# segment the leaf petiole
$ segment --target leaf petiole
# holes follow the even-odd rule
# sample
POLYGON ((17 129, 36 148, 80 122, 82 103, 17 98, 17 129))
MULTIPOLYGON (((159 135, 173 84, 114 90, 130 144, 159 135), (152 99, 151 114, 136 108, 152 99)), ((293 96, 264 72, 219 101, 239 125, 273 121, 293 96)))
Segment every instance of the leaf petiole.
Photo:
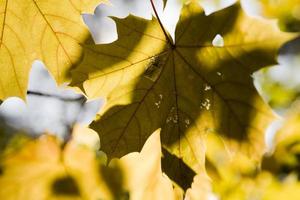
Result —
POLYGON ((167 32, 164 27, 160 19, 154 4, 153 0, 150 0, 152 7, 156 17, 163 32, 168 42, 173 49, 175 46, 172 40, 167 32))

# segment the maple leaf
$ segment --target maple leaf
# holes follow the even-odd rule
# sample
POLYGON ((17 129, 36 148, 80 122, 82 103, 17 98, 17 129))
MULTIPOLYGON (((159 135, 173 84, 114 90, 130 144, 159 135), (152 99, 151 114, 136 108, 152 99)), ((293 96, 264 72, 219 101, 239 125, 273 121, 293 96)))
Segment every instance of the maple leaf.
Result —
MULTIPOLYGON (((1 158, 1 172, 0 183, 1 187, 0 196, 1 199, 89 199, 122 199, 115 197, 117 194, 112 193, 112 189, 106 176, 110 176, 110 182, 114 174, 120 173, 120 169, 116 167, 108 169, 105 165, 105 154, 96 153, 92 148, 87 145, 82 143, 78 143, 76 139, 68 142, 63 149, 62 144, 57 138, 46 134, 36 139, 28 138, 26 142, 23 142, 21 148, 14 145, 10 145, 9 152, 7 148, 1 158), (103 174, 100 168, 105 170, 106 174, 103 174)), ((76 126, 74 127, 75 137, 81 134, 84 135, 94 134, 91 129, 76 126)), ((114 185, 114 191, 122 191, 122 185, 114 185)))
POLYGON ((68 73, 71 68, 79 61, 82 55, 82 49, 80 44, 90 41, 91 37, 88 30, 83 21, 81 14, 84 12, 91 12, 101 0, 93 0, 89 1, 81 0, 18 0, 14 1, 4 0, 0 0, 0 66, 1 70, 0 85, 0 99, 5 99, 11 96, 17 96, 25 98, 29 71, 34 59, 39 59, 44 62, 59 84, 63 83, 69 80, 68 73))
POLYGON ((152 132, 161 126, 162 146, 166 153, 164 160, 173 155, 162 167, 169 176, 182 182, 186 182, 184 166, 199 172, 204 170, 205 154, 205 144, 202 138, 207 134, 217 133, 227 145, 229 149, 246 153, 255 159, 259 159, 264 149, 264 132, 266 127, 274 118, 272 111, 263 101, 253 85, 251 74, 255 71, 263 67, 277 63, 276 58, 278 49, 283 43, 292 38, 290 34, 280 32, 274 22, 249 17, 244 14, 238 3, 206 17, 203 10, 195 1, 183 6, 175 34, 175 42, 172 41, 157 19, 147 20, 132 16, 122 19, 113 18, 117 25, 119 39, 114 43, 103 45, 88 45, 84 47, 85 55, 83 60, 73 73, 73 85, 83 88, 89 98, 93 98, 101 96, 107 98, 107 103, 101 114, 91 127, 99 132, 103 149, 109 157, 122 156, 129 152, 139 150, 152 132), (223 41, 211 44, 218 33, 223 41))
POLYGON ((209 177, 203 174, 199 174, 195 176, 191 188, 189 188, 186 192, 185 199, 193 200, 202 199, 208 199, 212 198, 213 200, 212 191, 212 190, 210 182, 209 177))
POLYGON ((162 173, 161 168, 161 155, 160 130, 157 130, 150 136, 144 145, 140 153, 136 152, 130 153, 126 155, 119 159, 112 160, 111 164, 116 163, 116 162, 120 165, 124 175, 124 184, 128 189, 130 193, 130 199, 134 200, 138 200, 142 199, 149 200, 153 199, 160 200, 171 200, 176 198, 172 183, 166 175, 162 173))

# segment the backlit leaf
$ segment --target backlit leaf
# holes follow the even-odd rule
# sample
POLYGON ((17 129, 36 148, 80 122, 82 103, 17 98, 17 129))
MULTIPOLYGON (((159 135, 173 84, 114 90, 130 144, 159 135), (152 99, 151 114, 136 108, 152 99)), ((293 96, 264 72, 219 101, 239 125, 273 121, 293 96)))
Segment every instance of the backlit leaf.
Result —
POLYGON ((216 133, 220 136, 230 149, 243 152, 255 159, 259 159, 264 149, 264 131, 269 122, 274 119, 273 114, 270 109, 263 101, 253 86, 251 74, 262 67, 275 64, 278 48, 286 41, 293 37, 289 34, 280 32, 273 21, 262 20, 248 17, 237 4, 210 15, 206 16, 196 1, 183 6, 180 19, 177 25, 174 45, 167 40, 158 22, 154 17, 151 21, 132 16, 122 19, 114 18, 118 28, 119 39, 112 44, 100 45, 86 45, 84 49, 85 53, 83 60, 73 73, 74 77, 73 84, 83 88, 89 98, 101 97, 107 97, 107 103, 101 114, 91 127, 100 134, 102 149, 111 157, 120 157, 130 152, 140 150, 151 133, 158 128, 162 128, 161 136, 162 146, 164 150, 173 156, 164 168, 167 174, 174 172, 179 181, 187 182, 183 176, 183 166, 188 167, 197 172, 204 170, 205 150, 205 144, 203 138, 206 134, 216 133), (215 47, 212 43, 218 34, 221 41, 215 47))
POLYGON ((211 182, 208 176, 204 174, 198 174, 197 177, 196 175, 192 184, 192 187, 187 190, 186 192, 185 199, 188 200, 197 200, 199 199, 208 200, 212 194, 212 191, 211 182))
POLYGON ((39 59, 44 62, 59 84, 63 83, 69 80, 69 71, 80 59, 82 55, 82 51, 81 44, 87 42, 91 37, 85 25, 81 16, 82 12, 91 12, 101 0, 30 0, 0 0, 0 66, 1 70, 0 77, 0 99, 4 99, 11 96, 17 96, 25 98, 29 71, 34 59, 39 59))
POLYGON ((151 199, 160 200, 175 200, 175 194, 173 190, 172 182, 170 180, 166 175, 162 173, 161 168, 161 149, 159 129, 156 132, 152 134, 146 142, 140 153, 135 152, 127 155, 116 161, 122 166, 124 173, 125 184, 129 190, 131 200, 153 200, 151 199))

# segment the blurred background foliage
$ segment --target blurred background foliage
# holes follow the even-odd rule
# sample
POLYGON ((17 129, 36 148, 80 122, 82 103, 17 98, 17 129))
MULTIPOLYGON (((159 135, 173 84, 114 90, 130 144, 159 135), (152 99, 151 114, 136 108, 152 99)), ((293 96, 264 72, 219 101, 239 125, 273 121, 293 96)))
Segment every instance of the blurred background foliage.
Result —
POLYGON ((260 93, 269 104, 277 113, 282 114, 286 113, 290 107, 292 103, 299 100, 300 90, 300 80, 299 76, 300 72, 300 37, 283 46, 280 51, 279 61, 280 65, 270 67, 257 72, 254 75, 257 87, 260 93))
MULTIPOLYGON (((159 199, 156 195, 160 196, 164 199, 183 199, 183 192, 170 186, 171 182, 161 170, 160 161, 160 142, 156 139, 151 142, 155 151, 136 153, 127 157, 113 162, 109 164, 104 153, 98 150, 100 141, 89 138, 83 139, 79 134, 68 142, 64 142, 54 136, 46 135, 39 137, 35 134, 33 138, 22 132, 4 124, 5 120, 0 119, 0 199, 95 199, 101 197, 100 199, 127 199, 133 196, 137 199, 146 196, 159 199), (133 166, 142 166, 146 161, 150 162, 147 169, 135 168, 133 166), (156 177, 155 181, 150 183, 151 187, 146 189, 150 177, 156 177), (18 181, 22 186, 14 184, 18 181), (163 188, 165 196, 161 195, 163 188), (73 159, 80 157, 84 160, 73 159), (154 155, 153 160, 148 159, 154 155)), ((238 152, 228 153, 221 139, 215 134, 207 135, 205 139, 208 144, 206 162, 207 175, 199 174, 195 177, 192 186, 186 193, 185 199, 196 200, 200 197, 204 199, 226 199, 230 200, 239 199, 299 199, 300 189, 300 55, 300 37, 282 47, 279 58, 279 65, 262 70, 254 74, 256 85, 260 93, 273 109, 285 118, 283 125, 274 135, 272 151, 264 156, 262 163, 256 163, 238 152)), ((300 0, 255 0, 260 16, 278 20, 278 25, 283 31, 300 33, 300 0)), ((200 3, 216 8, 221 8, 235 1, 217 0, 213 1, 199 0, 200 3)), ((89 130, 81 129, 81 133, 89 132, 89 130)), ((71 119, 72 125, 78 121, 71 119)))
POLYGON ((258 199, 269 200, 292 199, 294 200, 299 199, 300 189, 300 136, 299 132, 300 128, 300 105, 298 101, 289 110, 285 121, 283 125, 276 133, 274 140, 274 146, 273 151, 266 154, 263 158, 261 163, 257 163, 238 152, 228 152, 224 144, 217 134, 211 134, 206 137, 207 146, 206 165, 207 172, 211 180, 213 190, 219 199, 233 200, 246 199, 258 199))
MULTIPOLYGON (((286 113, 291 104, 299 99, 300 91, 300 80, 299 76, 300 72, 300 37, 283 46, 280 51, 279 60, 280 65, 262 70, 255 74, 257 84, 261 94, 274 110, 281 114, 286 113)), ((278 20, 278 24, 282 31, 291 32, 300 32, 300 0, 256 0, 261 10, 261 16, 278 20)))
POLYGON ((279 21, 279 26, 283 29, 281 30, 290 31, 296 31, 296 32, 300 31, 300 1, 298 0, 261 0, 262 5, 263 9, 263 14, 268 17, 273 18, 277 18, 279 21))

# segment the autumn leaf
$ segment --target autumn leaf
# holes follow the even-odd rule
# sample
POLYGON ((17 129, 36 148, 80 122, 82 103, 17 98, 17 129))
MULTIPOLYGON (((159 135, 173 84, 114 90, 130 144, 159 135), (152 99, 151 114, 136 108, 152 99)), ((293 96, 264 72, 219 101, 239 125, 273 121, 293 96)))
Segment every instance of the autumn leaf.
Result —
MULTIPOLYGON (((48 135, 44 135, 39 138, 34 140, 29 140, 25 143, 23 143, 22 148, 12 149, 1 159, 0 194, 1 199, 53 199, 103 199, 107 200, 114 199, 122 199, 116 196, 117 194, 113 193, 112 186, 108 184, 108 180, 104 178, 104 175, 100 169, 108 169, 103 162, 102 155, 98 156, 94 150, 85 145, 79 143, 75 140, 70 141, 62 150, 62 144, 58 139, 53 136, 48 135)), ((116 166, 114 169, 106 170, 106 176, 110 176, 110 180, 113 179, 111 174, 118 174, 120 170, 116 166)), ((90 134, 91 130, 84 128, 75 127, 76 131, 82 131, 82 134, 90 134)), ((124 195, 127 193, 121 189, 122 184, 114 185, 114 191, 118 191, 124 195)))
POLYGON ((124 184, 130 193, 130 199, 133 200, 153 200, 151 199, 160 200, 175 200, 175 194, 173 190, 172 182, 170 180, 166 175, 162 173, 161 168, 161 157, 160 130, 156 130, 148 139, 145 144, 140 153, 136 152, 131 153, 126 155, 119 160, 113 160, 112 163, 119 163, 124 173, 124 184))
POLYGON ((147 20, 132 16, 122 19, 114 18, 118 28, 118 40, 114 43, 103 45, 88 45, 84 46, 85 55, 83 60, 73 73, 73 85, 83 88, 89 98, 106 97, 107 103, 101 114, 91 126, 100 134, 102 149, 111 157, 120 157, 130 152, 140 150, 151 133, 158 128, 162 128, 161 137, 163 149, 175 158, 163 168, 167 174, 176 169, 179 181, 187 181, 183 177, 184 172, 182 166, 187 166, 197 172, 204 171, 205 145, 203 138, 206 134, 217 133, 232 150, 241 151, 255 159, 259 159, 264 149, 264 131, 267 126, 274 118, 273 113, 257 93, 251 76, 253 72, 266 66, 275 64, 277 55, 278 49, 284 42, 292 38, 289 34, 280 32, 274 22, 248 17, 237 4, 208 16, 204 14, 198 3, 192 2, 183 7, 180 19, 177 25, 174 43, 164 32, 157 19, 147 20))
POLYGON ((268 154, 264 156, 262 164, 262 168, 273 173, 274 174, 279 175, 283 177, 291 173, 295 173, 300 178, 300 171, 299 173, 300 164, 300 160, 299 156, 300 152, 300 136, 299 132, 300 128, 300 105, 297 101, 288 111, 287 116, 285 116, 285 121, 281 128, 279 129, 274 137, 274 151, 272 154, 268 154))
MULTIPOLYGON (((258 174, 259 164, 258 162, 245 156, 245 155, 238 151, 237 152, 231 151, 218 135, 214 134, 209 134, 205 137, 205 141, 207 145, 206 158, 206 169, 207 173, 211 179, 211 181, 202 182, 203 186, 207 188, 211 187, 213 192, 225 199, 248 199, 244 196, 249 195, 243 190, 254 190, 253 188, 255 184, 256 175, 258 174), (247 182, 251 181, 251 183, 247 182)), ((196 192, 199 191, 199 186, 196 190, 196 192)), ((206 195, 210 193, 206 193, 206 195)))
MULTIPOLYGON (((284 147, 280 145, 275 151, 274 157, 265 157, 261 167, 257 162, 247 158, 239 152, 231 152, 227 155, 226 151, 228 151, 220 139, 215 135, 211 134, 206 139, 208 144, 207 157, 207 170, 212 180, 210 186, 205 180, 198 179, 198 184, 201 184, 207 188, 211 186, 213 189, 213 193, 221 199, 226 199, 230 200, 235 199, 281 199, 285 198, 298 200, 300 186, 296 172, 297 167, 290 165, 296 168, 288 172, 286 166, 284 171, 279 171, 271 170, 270 166, 274 169, 282 164, 281 166, 289 160, 296 158, 296 144, 293 146, 286 146, 285 151, 282 151, 284 147), (293 150, 288 153, 288 147, 292 147, 293 150), (269 167, 265 167, 267 163, 269 167)), ((198 196, 201 190, 199 188, 192 191, 198 192, 198 196)), ((291 138, 286 140, 292 141, 291 138)), ((294 164, 297 163, 294 159, 294 164)), ((294 140, 295 143, 298 143, 294 140)))
POLYGON ((161 155, 160 130, 158 130, 150 136, 140 153, 136 152, 126 155, 120 159, 113 159, 107 167, 106 163, 105 154, 94 150, 94 145, 82 138, 85 136, 90 137, 95 134, 91 129, 75 125, 72 140, 66 143, 63 149, 62 144, 55 136, 44 135, 37 139, 28 139, 26 143, 23 143, 22 148, 13 148, 1 159, 0 194, 0 199, 82 199, 125 200, 130 198, 131 200, 152 199, 174 200, 176 199, 171 180, 166 175, 162 173, 161 166, 161 155))
MULTIPOLYGON (((212 195, 213 194, 221 199, 227 200, 252 199, 281 199, 285 198, 292 199, 298 199, 300 188, 299 182, 295 173, 290 173, 285 175, 267 170, 264 166, 260 168, 260 164, 255 161, 248 158, 240 152, 232 152, 226 153, 229 151, 227 147, 217 135, 211 134, 205 138, 207 144, 206 163, 206 167, 211 180, 209 181, 202 176, 195 180, 192 188, 188 190, 192 194, 212 195)), ((276 166, 278 163, 274 161, 269 162, 270 166, 276 166)), ((287 160, 287 154, 285 155, 281 154, 281 160, 287 160)))
POLYGON ((186 192, 185 199, 188 200, 196 200, 200 199, 207 200, 213 195, 212 191, 211 182, 208 176, 204 174, 199 174, 195 176, 191 188, 189 188, 186 192))
POLYGON ((299 32, 300 30, 300 6, 299 8, 300 1, 298 0, 278 0, 274 1, 270 0, 260 0, 259 2, 261 3, 262 7, 263 15, 267 17, 276 18, 280 19, 279 20, 279 24, 282 29, 286 31, 295 31, 299 32))
MULTIPOLYGON (((247 177, 241 178, 240 182, 223 182, 222 190, 218 192, 214 191, 214 194, 218 197, 223 200, 230 200, 251 199, 274 200, 279 200, 287 198, 288 199, 295 200, 299 199, 300 185, 295 176, 291 176, 284 180, 278 180, 278 178, 270 173, 266 172, 260 172, 257 176, 251 177, 247 177)), ((215 184, 220 184, 219 182, 215 184)))
POLYGON ((11 96, 17 96, 25 98, 29 71, 34 59, 39 59, 44 62, 59 84, 69 81, 69 71, 80 59, 82 55, 82 51, 81 44, 86 42, 91 39, 89 32, 83 21, 81 14, 84 12, 91 12, 101 0, 93 0, 89 1, 83 0, 18 0, 14 1, 4 0, 0 0, 0 66, 1 70, 0 83, 0 99, 5 99, 11 96))
POLYGON ((220 10, 229 6, 235 3, 237 1, 235 0, 204 0, 198 0, 200 5, 202 6, 205 11, 206 15, 208 15, 218 10, 220 10))
MULTIPOLYGON (((261 165, 255 161, 248 158, 239 152, 231 152, 227 153, 229 150, 220 138, 214 134, 209 134, 205 139, 207 144, 206 161, 206 168, 208 173, 211 178, 210 185, 203 180, 202 183, 202 188, 209 188, 209 186, 213 188, 213 193, 221 199, 230 200, 237 199, 281 199, 286 198, 295 200, 299 198, 300 186, 298 179, 299 175, 297 171, 299 168, 299 162, 297 156, 299 153, 299 106, 299 104, 290 109, 286 122, 277 133, 274 140, 275 150, 273 155, 266 154, 264 157, 261 165)), ((194 187, 192 192, 201 192, 200 187, 194 187)))

